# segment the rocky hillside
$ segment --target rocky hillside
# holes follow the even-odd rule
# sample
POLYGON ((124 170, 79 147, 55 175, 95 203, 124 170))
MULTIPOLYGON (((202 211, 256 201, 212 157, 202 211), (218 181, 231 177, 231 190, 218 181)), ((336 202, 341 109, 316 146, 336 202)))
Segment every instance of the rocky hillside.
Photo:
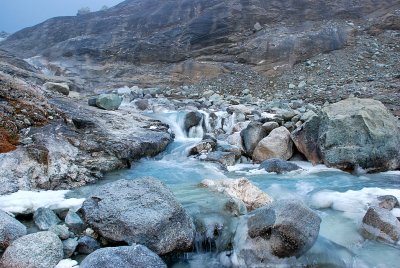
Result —
MULTIPOLYGON (((0 47, 23 58, 29 58, 40 55, 47 59, 40 64, 51 61, 60 67, 53 71, 68 76, 80 75, 88 82, 95 85, 104 84, 110 81, 123 84, 132 83, 151 84, 179 84, 198 81, 204 78, 211 78, 235 70, 242 64, 258 72, 270 76, 290 68, 295 64, 320 53, 339 49, 352 44, 359 25, 366 25, 367 21, 383 21, 386 28, 398 28, 398 18, 395 13, 400 6, 399 2, 394 0, 341 1, 302 0, 298 1, 244 0, 225 1, 209 0, 183 0, 175 1, 153 0, 128 0, 108 10, 77 16, 53 18, 33 27, 24 29, 12 35, 0 44, 0 47), (103 80, 98 76, 108 77, 103 80)), ((380 26, 375 26, 374 31, 379 31, 380 26)))

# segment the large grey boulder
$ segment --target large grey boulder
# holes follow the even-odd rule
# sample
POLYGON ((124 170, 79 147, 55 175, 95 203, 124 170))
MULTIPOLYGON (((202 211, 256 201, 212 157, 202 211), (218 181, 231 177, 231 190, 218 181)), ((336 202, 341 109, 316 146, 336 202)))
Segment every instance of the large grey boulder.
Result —
POLYGON ((388 210, 383 208, 377 207, 370 207, 367 212, 363 218, 361 228, 361 232, 364 237, 370 239, 376 239, 391 243, 397 243, 400 239, 400 223, 398 219, 388 210))
POLYGON ((52 226, 59 224, 61 221, 58 217, 51 209, 41 207, 43 208, 38 208, 35 212, 33 216, 33 220, 34 220, 36 226, 41 230, 47 230, 52 226))
POLYGON ((243 227, 239 228, 235 236, 235 253, 242 267, 263 267, 266 261, 278 258, 283 258, 295 256, 299 257, 311 248, 317 239, 319 232, 321 220, 317 213, 307 207, 300 200, 279 200, 256 210, 250 214, 247 220, 247 228, 243 227))
POLYGON ((366 99, 350 98, 324 107, 320 116, 314 115, 309 116, 306 122, 294 131, 291 136, 298 150, 304 154, 308 159, 314 163, 322 162, 327 165, 339 168, 345 170, 351 170, 360 167, 370 172, 374 172, 397 169, 400 165, 400 131, 397 120, 386 108, 381 102, 371 99, 366 99))
POLYGON ((291 158, 293 154, 293 143, 290 136, 290 132, 286 128, 282 126, 272 130, 268 136, 264 138, 259 142, 254 150, 252 159, 255 162, 259 163, 265 160, 273 158, 277 158, 287 160, 291 158))
POLYGON ((395 169, 400 167, 400 130, 397 120, 387 109, 381 102, 371 99, 366 99, 350 98, 328 106, 323 109, 323 115, 319 131, 320 149, 323 162, 327 165, 337 167, 343 169, 352 169, 357 166, 370 171, 382 171, 395 169))
POLYGON ((267 171, 268 172, 274 172, 278 174, 279 174, 292 171, 301 169, 302 168, 293 163, 281 159, 273 158, 274 159, 269 159, 264 161, 260 164, 259 169, 263 169, 267 171))
POLYGON ((121 104, 122 103, 122 99, 119 95, 115 94, 102 94, 96 98, 96 106, 103 109, 108 110, 117 110, 121 104))
POLYGON ((257 145, 263 138, 267 136, 268 133, 266 129, 264 128, 262 123, 254 121, 254 122, 249 123, 249 125, 244 129, 240 132, 240 134, 242 138, 243 144, 245 151, 248 156, 252 156, 253 152, 257 145))
POLYGON ((62 260, 64 255, 63 250, 63 244, 56 234, 46 231, 31 234, 21 237, 14 241, 6 250, 1 258, 0 267, 15 268, 47 268, 54 267, 62 260))
POLYGON ((174 251, 185 251, 191 249, 194 237, 194 226, 192 220, 185 211, 183 207, 178 203, 170 190, 161 182, 151 177, 144 177, 134 180, 121 180, 107 184, 101 187, 88 198, 84 202, 82 208, 85 221, 97 232, 109 241, 118 242, 125 242, 131 244, 136 243, 144 245, 159 254, 165 254, 174 251))
POLYGON ((187 133, 188 133, 191 127, 197 126, 202 122, 203 116, 204 115, 197 111, 190 111, 185 115, 184 122, 184 128, 187 133))
POLYGON ((57 83, 51 82, 47 82, 43 85, 47 90, 60 93, 67 96, 69 95, 70 89, 68 85, 69 84, 63 83, 57 83))
POLYGON ((8 247, 11 243, 11 242, 20 237, 26 235, 27 231, 25 226, 17 220, 5 212, 1 210, 0 211, 0 250, 3 250, 8 247))
POLYGON ((109 248, 104 248, 97 250, 89 255, 84 259, 80 265, 80 268, 120 268, 124 267, 129 268, 166 268, 166 265, 159 256, 144 246, 140 245, 134 245, 132 246, 128 246, 109 248))

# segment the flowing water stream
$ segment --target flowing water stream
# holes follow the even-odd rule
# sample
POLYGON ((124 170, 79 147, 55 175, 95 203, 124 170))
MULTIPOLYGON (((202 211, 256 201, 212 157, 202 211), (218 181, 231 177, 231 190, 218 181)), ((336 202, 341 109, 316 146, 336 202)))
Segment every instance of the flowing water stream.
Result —
MULTIPOLYGON (((239 178, 246 177, 276 200, 280 199, 295 198, 300 199, 317 211, 322 220, 319 238, 311 250, 299 259, 285 259, 279 267, 292 266, 333 267, 398 267, 400 260, 399 248, 395 246, 373 241, 364 240, 357 230, 369 205, 377 203, 376 196, 391 194, 400 199, 400 171, 356 176, 320 165, 314 166, 306 162, 297 162, 304 170, 280 175, 259 171, 257 165, 249 164, 238 164, 223 171, 215 164, 187 157, 188 149, 202 138, 203 132, 201 126, 192 130, 187 137, 182 129, 183 111, 151 115, 154 117, 168 123, 175 134, 175 139, 164 153, 152 159, 143 159, 133 165, 131 169, 111 173, 98 184, 84 187, 71 192, 70 196, 88 196, 97 185, 120 179, 133 179, 144 176, 153 176, 164 182, 174 193, 178 200, 193 217, 197 228, 195 252, 185 254, 175 259, 168 260, 171 267, 231 267, 232 243, 231 235, 235 230, 238 219, 224 212, 223 207, 228 198, 198 186, 203 179, 239 178)), ((216 124, 225 124, 220 119, 216 124)), ((396 208, 393 213, 400 214, 396 208)))

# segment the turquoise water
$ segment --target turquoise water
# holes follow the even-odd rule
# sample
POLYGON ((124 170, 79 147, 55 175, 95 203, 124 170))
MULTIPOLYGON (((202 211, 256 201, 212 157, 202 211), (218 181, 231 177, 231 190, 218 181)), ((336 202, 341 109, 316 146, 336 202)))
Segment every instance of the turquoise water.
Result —
MULTIPOLYGON (((157 117, 168 123, 177 135, 176 140, 169 146, 165 152, 155 158, 142 160, 134 164, 131 169, 118 171, 108 174, 101 184, 120 179, 133 179, 145 176, 153 176, 164 182, 174 193, 179 201, 194 218, 197 226, 202 229, 198 234, 195 252, 183 255, 178 259, 170 262, 170 267, 217 267, 230 266, 224 251, 229 250, 229 237, 238 219, 230 217, 223 212, 223 206, 227 198, 218 193, 212 192, 198 185, 204 179, 214 179, 246 177, 256 185, 275 199, 298 198, 316 210, 322 219, 320 234, 320 238, 313 248, 304 256, 298 260, 289 259, 286 266, 303 266, 308 265, 315 267, 349 267, 398 267, 400 262, 400 250, 396 246, 364 240, 358 232, 359 225, 369 205, 375 204, 377 195, 391 194, 400 199, 400 172, 393 172, 356 176, 334 169, 330 169, 323 166, 313 166, 305 162, 297 162, 304 169, 283 175, 271 174, 258 170, 258 166, 250 164, 239 164, 224 171, 217 165, 185 156, 189 147, 201 139, 187 138, 179 128, 181 115, 169 113, 157 117)), ((87 196, 97 185, 83 187, 75 191, 73 195, 82 196, 87 196)))

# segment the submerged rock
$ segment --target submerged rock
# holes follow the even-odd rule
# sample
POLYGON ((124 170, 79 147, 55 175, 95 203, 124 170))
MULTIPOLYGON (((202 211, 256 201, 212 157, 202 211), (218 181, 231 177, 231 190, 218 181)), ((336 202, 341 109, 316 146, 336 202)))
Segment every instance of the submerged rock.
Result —
POLYGON ((161 182, 151 177, 145 177, 134 180, 121 180, 107 184, 101 187, 88 198, 83 203, 82 209, 85 220, 95 231, 108 240, 112 242, 140 243, 148 247, 153 250, 158 254, 165 254, 174 251, 186 251, 192 248, 194 237, 194 226, 192 220, 185 211, 183 207, 178 203, 170 190, 161 182))
POLYGON ((376 239, 391 243, 397 243, 400 239, 400 221, 388 210, 383 208, 377 207, 370 207, 367 212, 363 218, 361 228, 361 234, 365 237, 369 239, 376 239))
POLYGON ((16 219, 9 215, 5 212, 1 210, 0 211, 0 250, 3 250, 7 248, 13 241, 22 236, 26 235, 27 231, 26 227, 16 219))
POLYGON ((272 198, 255 186, 246 178, 239 179, 232 179, 214 180, 206 179, 201 182, 201 185, 210 189, 216 191, 220 192, 226 195, 240 200, 244 202, 248 210, 250 211, 263 206, 272 202, 273 200, 272 198))
POLYGON ((262 162, 260 165, 259 169, 263 169, 267 171, 268 172, 274 172, 278 174, 279 174, 292 171, 301 169, 302 168, 293 163, 281 159, 273 158, 274 159, 269 159, 262 162))
POLYGON ((308 251, 313 245, 318 237, 321 220, 317 213, 307 207, 300 200, 279 200, 256 210, 250 214, 247 220, 247 229, 243 226, 239 229, 235 236, 235 253, 241 266, 246 267, 256 267, 262 266, 267 262, 276 258, 283 258, 295 256, 298 257, 308 251))
POLYGON ((290 137, 290 132, 284 127, 278 127, 280 128, 273 129, 269 135, 261 140, 257 145, 253 153, 252 160, 258 163, 268 159, 275 158, 284 159, 282 160, 287 160, 291 158, 293 154, 293 143, 290 137))
POLYGON ((44 268, 55 267, 62 259, 64 255, 63 250, 63 244, 56 234, 47 231, 45 232, 40 232, 31 234, 21 237, 16 240, 7 248, 2 257, 0 263, 0 267, 15 268, 29 267, 40 268, 44 268))
POLYGON ((115 94, 103 94, 99 96, 98 96, 96 100, 96 106, 103 109, 108 110, 117 110, 121 104, 122 103, 122 99, 119 95, 115 94))
POLYGON ((134 246, 129 246, 109 248, 104 248, 97 250, 85 258, 80 265, 80 268, 120 268, 125 267, 146 268, 150 267, 155 268, 166 268, 167 266, 158 255, 151 251, 147 247, 140 245, 132 245, 134 246))

